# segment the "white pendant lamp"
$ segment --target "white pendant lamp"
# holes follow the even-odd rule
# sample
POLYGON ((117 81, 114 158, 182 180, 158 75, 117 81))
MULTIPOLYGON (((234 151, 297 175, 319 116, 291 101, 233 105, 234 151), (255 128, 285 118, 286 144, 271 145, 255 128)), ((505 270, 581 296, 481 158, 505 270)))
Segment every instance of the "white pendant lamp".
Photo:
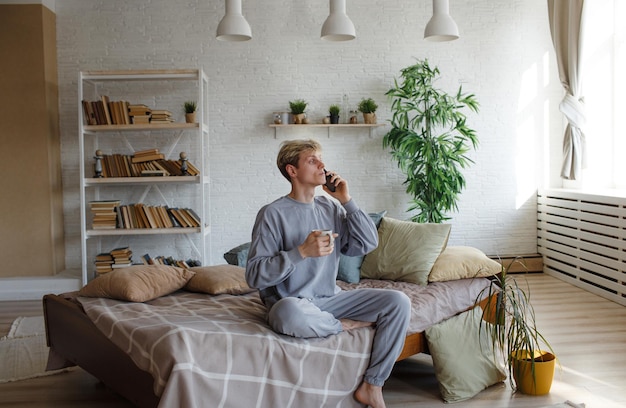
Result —
POLYGON ((426 40, 439 42, 455 40, 459 38, 459 32, 456 24, 449 13, 449 0, 433 0, 433 15, 425 28, 424 37, 426 40))
POLYGON ((216 35, 218 40, 231 41, 246 41, 252 39, 250 26, 242 14, 242 4, 241 0, 225 0, 225 14, 218 26, 216 35))
POLYGON ((330 0, 330 14, 323 24, 321 32, 321 38, 330 41, 346 41, 356 39, 356 33, 354 25, 346 13, 346 0, 330 0))

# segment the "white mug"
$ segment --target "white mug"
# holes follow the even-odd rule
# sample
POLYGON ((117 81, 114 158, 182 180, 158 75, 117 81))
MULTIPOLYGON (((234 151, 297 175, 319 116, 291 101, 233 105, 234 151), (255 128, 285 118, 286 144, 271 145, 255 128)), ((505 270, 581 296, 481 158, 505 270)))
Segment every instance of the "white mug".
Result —
POLYGON ((318 231, 320 232, 320 236, 324 236, 328 235, 330 237, 330 241, 329 246, 333 246, 334 244, 334 240, 333 231, 331 230, 320 229, 316 229, 312 231, 314 232, 318 231))

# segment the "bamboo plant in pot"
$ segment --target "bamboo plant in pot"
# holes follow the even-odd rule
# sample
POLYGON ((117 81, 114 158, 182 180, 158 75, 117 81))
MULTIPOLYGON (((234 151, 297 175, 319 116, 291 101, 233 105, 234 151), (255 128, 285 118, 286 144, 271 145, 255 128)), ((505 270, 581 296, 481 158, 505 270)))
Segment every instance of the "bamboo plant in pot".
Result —
POLYGON ((471 147, 476 148, 478 141, 475 132, 466 125, 465 108, 477 113, 479 105, 473 94, 464 94, 460 86, 456 94, 451 95, 435 87, 434 82, 439 74, 438 68, 431 68, 425 59, 401 70, 402 80, 394 79, 394 86, 386 94, 392 101, 391 129, 383 138, 383 147, 389 147, 393 158, 398 162, 398 166, 407 177, 405 183, 406 191, 412 198, 408 211, 417 210, 417 214, 411 217, 411 221, 438 223, 450 219, 447 213, 457 209, 458 196, 465 186, 465 179, 460 170, 473 162, 467 155, 471 147))
POLYGON ((491 285, 478 295, 477 300, 482 299, 485 295, 489 299, 483 308, 483 316, 492 316, 494 324, 481 321, 492 346, 508 370, 510 386, 525 394, 536 395, 541 395, 549 393, 554 375, 556 358, 554 351, 549 343, 537 328, 534 309, 530 301, 530 292, 528 287, 524 288, 518 284, 517 279, 508 272, 513 263, 518 263, 525 267, 522 258, 517 258, 507 267, 502 267, 502 272, 494 277, 491 285))

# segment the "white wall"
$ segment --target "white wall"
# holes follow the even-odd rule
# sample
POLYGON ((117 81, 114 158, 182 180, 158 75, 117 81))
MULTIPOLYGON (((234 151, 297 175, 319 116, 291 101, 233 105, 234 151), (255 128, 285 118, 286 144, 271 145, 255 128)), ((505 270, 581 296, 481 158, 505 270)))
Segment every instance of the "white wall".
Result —
POLYGON ((468 124, 478 132, 481 146, 471 156, 476 163, 464 172, 468 182, 454 217, 450 245, 473 245, 492 255, 536 253, 536 187, 547 177, 542 173, 549 155, 546 134, 560 132, 561 120, 557 107, 562 92, 556 77, 545 0, 513 0, 505 3, 493 0, 450 1, 451 13, 459 25, 461 39, 447 43, 430 43, 423 40, 423 30, 432 12, 430 0, 349 0, 347 10, 357 29, 356 41, 335 43, 319 40, 321 26, 328 13, 328 0, 301 0, 243 1, 243 11, 253 30, 253 40, 241 43, 219 42, 214 33, 225 8, 222 0, 160 0, 133 2, 118 0, 56 0, 63 167, 68 267, 79 266, 77 80, 79 70, 108 69, 154 69, 203 67, 210 77, 210 97, 212 201, 212 263, 223 263, 222 253, 248 239, 258 207, 288 192, 288 184, 275 168, 275 156, 281 141, 287 138, 316 137, 323 143, 326 163, 349 180, 353 197, 367 211, 389 210, 389 216, 405 220, 408 199, 402 185, 403 178, 381 143, 386 128, 378 128, 370 138, 367 131, 331 131, 330 138, 325 129, 275 132, 268 127, 273 111, 287 110, 289 100, 303 98, 310 102, 309 111, 313 121, 320 121, 331 103, 341 103, 342 94, 347 93, 352 104, 369 95, 379 103, 378 122, 390 119, 389 103, 384 95, 401 69, 413 63, 416 58, 427 58, 443 72, 439 86, 453 93, 461 83, 466 91, 474 93, 482 106, 479 115, 470 115, 468 124))

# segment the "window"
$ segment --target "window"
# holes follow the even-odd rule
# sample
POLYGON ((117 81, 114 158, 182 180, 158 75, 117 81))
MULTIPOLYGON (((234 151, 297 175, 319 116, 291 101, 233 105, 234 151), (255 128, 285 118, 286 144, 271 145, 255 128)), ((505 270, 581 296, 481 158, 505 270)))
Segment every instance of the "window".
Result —
POLYGON ((584 57, 583 74, 583 91, 587 120, 584 130, 586 137, 587 166, 583 173, 582 188, 613 188, 626 189, 626 127, 623 120, 626 116, 626 102, 622 96, 626 91, 626 53, 624 20, 626 22, 626 2, 622 0, 595 0, 586 2, 583 24, 584 57))

